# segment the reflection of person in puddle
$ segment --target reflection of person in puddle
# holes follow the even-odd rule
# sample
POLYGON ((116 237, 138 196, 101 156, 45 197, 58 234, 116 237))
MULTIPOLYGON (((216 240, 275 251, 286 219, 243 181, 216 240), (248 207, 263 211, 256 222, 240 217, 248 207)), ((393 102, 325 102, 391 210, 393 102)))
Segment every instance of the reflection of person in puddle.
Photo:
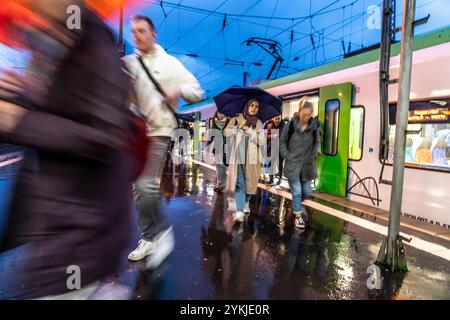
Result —
POLYGON ((188 176, 188 173, 187 166, 184 162, 180 164, 175 166, 175 171, 177 174, 176 178, 177 182, 177 196, 182 197, 186 195, 186 193, 188 193, 192 190, 188 190, 188 180, 192 178, 188 176))
POLYGON ((233 227, 231 249, 231 272, 229 284, 229 290, 231 297, 238 297, 244 299, 255 299, 253 288, 255 257, 255 253, 257 250, 257 244, 255 247, 255 228, 251 218, 251 217, 242 224, 234 224, 233 227))
MULTIPOLYGON (((270 291, 269 297, 272 299, 295 298, 305 298, 306 293, 311 298, 311 292, 305 293, 305 288, 318 289, 316 293, 320 294, 321 288, 330 286, 330 282, 337 281, 339 277, 331 277, 335 273, 330 271, 329 267, 335 259, 336 251, 329 251, 327 230, 323 229, 318 230, 312 229, 307 229, 306 231, 298 232, 289 239, 287 243, 287 252, 279 259, 274 276, 273 286, 270 291)), ((331 284, 331 287, 336 288, 337 284, 331 284)))
POLYGON ((167 203, 169 203, 171 199, 175 194, 174 171, 173 173, 173 163, 169 158, 165 163, 163 170, 163 173, 161 177, 161 181, 160 186, 163 196, 165 199, 167 203))
POLYGON ((227 294, 227 288, 230 275, 230 248, 232 239, 232 235, 228 232, 225 226, 224 216, 227 209, 227 199, 226 195, 222 193, 218 193, 215 202, 210 222, 207 229, 203 226, 201 238, 204 257, 204 267, 211 276, 216 286, 216 296, 213 298, 228 298, 223 294, 227 294))

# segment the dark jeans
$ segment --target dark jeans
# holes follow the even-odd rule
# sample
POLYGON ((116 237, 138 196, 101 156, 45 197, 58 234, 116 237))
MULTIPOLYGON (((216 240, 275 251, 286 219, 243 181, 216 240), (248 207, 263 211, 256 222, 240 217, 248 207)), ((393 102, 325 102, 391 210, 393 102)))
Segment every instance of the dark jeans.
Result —
POLYGON ((134 193, 138 214, 138 220, 142 233, 141 238, 148 241, 153 240, 155 236, 167 229, 169 227, 163 214, 161 211, 159 201, 159 182, 162 175, 162 171, 171 141, 171 137, 151 137, 150 140, 147 163, 141 175, 137 180, 134 187, 134 193))

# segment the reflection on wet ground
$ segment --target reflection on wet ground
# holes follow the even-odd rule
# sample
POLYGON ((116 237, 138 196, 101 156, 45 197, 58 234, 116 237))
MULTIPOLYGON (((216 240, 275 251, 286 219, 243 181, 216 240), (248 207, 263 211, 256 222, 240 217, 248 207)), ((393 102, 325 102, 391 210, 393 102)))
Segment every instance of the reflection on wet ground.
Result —
POLYGON ((382 271, 384 289, 377 291, 367 289, 367 267, 373 263, 380 247, 382 236, 318 211, 309 212, 309 224, 305 231, 293 230, 289 199, 285 201, 265 191, 260 191, 251 201, 252 214, 240 225, 233 225, 231 216, 235 207, 233 196, 214 193, 215 172, 197 165, 177 165, 167 162, 162 181, 163 207, 175 229, 176 250, 161 267, 154 271, 144 270, 143 263, 130 264, 130 272, 138 270, 137 286, 134 295, 134 299, 373 299, 450 299, 450 263, 412 248, 406 247, 409 271, 404 275, 395 275, 382 271))

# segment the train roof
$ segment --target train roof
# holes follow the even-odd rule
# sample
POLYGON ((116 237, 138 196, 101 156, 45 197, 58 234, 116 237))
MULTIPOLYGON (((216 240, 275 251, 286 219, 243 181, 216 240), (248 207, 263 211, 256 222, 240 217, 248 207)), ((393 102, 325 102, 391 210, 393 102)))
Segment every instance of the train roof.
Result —
MULTIPOLYGON (((359 54, 334 62, 319 66, 270 81, 265 82, 257 86, 263 89, 268 89, 303 80, 315 77, 322 75, 339 71, 373 62, 379 60, 380 54, 380 48, 359 54)), ((434 46, 445 43, 450 42, 450 26, 431 33, 415 37, 413 41, 413 49, 414 51, 434 46)), ((214 103, 213 99, 209 99, 195 104, 185 105, 180 107, 180 112, 190 111, 197 108, 214 103)), ((401 43, 398 42, 391 45, 391 56, 393 57, 399 55, 401 43)))

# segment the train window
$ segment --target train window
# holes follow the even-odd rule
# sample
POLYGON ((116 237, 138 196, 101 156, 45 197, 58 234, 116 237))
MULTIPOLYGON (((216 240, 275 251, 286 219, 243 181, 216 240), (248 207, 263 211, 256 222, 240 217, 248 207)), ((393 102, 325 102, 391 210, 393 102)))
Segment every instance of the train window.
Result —
MULTIPOLYGON (((292 119, 294 113, 298 112, 299 106, 299 102, 301 98, 302 97, 295 97, 297 98, 283 100, 282 109, 282 115, 283 119, 288 120, 292 119)), ((318 114, 318 109, 319 97, 317 96, 310 96, 309 102, 313 105, 313 114, 315 118, 318 114)))
POLYGON ((338 140, 339 118, 340 104, 339 100, 328 100, 325 105, 325 114, 324 135, 323 150, 324 154, 336 156, 338 147, 338 140))
MULTIPOLYGON (((414 167, 450 171, 450 124, 449 109, 450 99, 438 99, 431 101, 424 101, 411 103, 408 120, 408 132, 406 140, 405 162, 407 166, 414 167)), ((387 162, 392 164, 394 156, 395 128, 395 117, 390 123, 389 149, 387 162)))
POLYGON ((357 106, 351 108, 350 119, 349 145, 349 159, 354 161, 358 161, 362 159, 364 131, 365 111, 364 106, 357 106))

